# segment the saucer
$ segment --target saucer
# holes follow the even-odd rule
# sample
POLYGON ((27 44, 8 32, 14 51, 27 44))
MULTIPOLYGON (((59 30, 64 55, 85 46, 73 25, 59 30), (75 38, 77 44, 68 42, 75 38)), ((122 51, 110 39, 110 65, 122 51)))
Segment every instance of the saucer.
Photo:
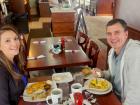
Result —
MULTIPOLYGON (((65 105, 74 105, 74 104, 71 99, 67 100, 62 104, 65 105)), ((84 99, 83 101, 83 105, 92 105, 88 100, 84 99)))
POLYGON ((57 49, 53 48, 52 51, 54 54, 58 54, 61 53, 62 50, 61 49, 57 49))

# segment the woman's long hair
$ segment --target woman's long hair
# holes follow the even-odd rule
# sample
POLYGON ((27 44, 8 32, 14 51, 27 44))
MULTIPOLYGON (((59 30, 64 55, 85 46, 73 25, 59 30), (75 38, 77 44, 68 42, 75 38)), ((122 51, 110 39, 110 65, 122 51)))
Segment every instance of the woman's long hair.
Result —
POLYGON ((21 79, 23 73, 24 74, 25 73, 24 68, 24 64, 23 51, 20 37, 18 32, 14 26, 10 25, 5 25, 1 27, 0 30, 0 42, 1 40, 1 36, 4 32, 9 31, 13 31, 15 33, 17 33, 15 34, 19 37, 20 45, 19 54, 14 57, 14 61, 15 61, 19 69, 19 73, 15 72, 16 70, 15 71, 12 63, 0 49, 0 65, 2 65, 7 68, 8 72, 12 75, 15 80, 17 80, 21 79))

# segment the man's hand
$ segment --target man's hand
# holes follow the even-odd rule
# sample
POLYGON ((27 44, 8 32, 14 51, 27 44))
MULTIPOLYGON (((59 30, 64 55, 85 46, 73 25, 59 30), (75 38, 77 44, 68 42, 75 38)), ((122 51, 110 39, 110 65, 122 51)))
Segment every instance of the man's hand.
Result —
POLYGON ((103 74, 102 70, 98 68, 93 68, 92 71, 93 76, 96 77, 100 78, 101 76, 103 78, 104 77, 103 74))

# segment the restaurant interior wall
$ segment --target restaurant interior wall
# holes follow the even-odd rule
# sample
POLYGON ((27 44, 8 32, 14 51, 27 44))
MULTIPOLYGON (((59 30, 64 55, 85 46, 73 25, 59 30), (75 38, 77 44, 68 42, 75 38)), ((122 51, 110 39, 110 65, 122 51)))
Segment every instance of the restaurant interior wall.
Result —
POLYGON ((131 38, 140 40, 140 23, 139 18, 140 20, 140 14, 136 11, 140 10, 140 5, 139 7, 140 1, 138 0, 133 1, 131 0, 116 0, 115 3, 115 18, 121 18, 125 20, 128 24, 129 28, 128 26, 129 36, 131 38))

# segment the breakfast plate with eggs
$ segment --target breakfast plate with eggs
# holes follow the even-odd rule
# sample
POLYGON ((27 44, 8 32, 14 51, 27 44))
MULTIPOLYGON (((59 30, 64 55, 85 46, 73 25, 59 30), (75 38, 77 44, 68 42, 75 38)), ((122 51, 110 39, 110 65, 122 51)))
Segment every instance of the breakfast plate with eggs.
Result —
POLYGON ((91 93, 100 95, 109 93, 112 89, 112 84, 108 81, 102 78, 93 78, 88 80, 87 80, 84 85, 84 87, 88 92, 92 92, 91 93))
POLYGON ((84 76, 84 79, 90 79, 94 77, 92 73, 92 69, 88 67, 84 68, 81 70, 81 72, 84 76))
POLYGON ((49 81, 45 81, 30 83, 28 83, 23 93, 23 100, 25 101, 32 102, 45 101, 46 97, 49 95, 50 95, 51 90, 54 88, 55 88, 55 87, 52 82, 53 81, 47 80, 49 81))

